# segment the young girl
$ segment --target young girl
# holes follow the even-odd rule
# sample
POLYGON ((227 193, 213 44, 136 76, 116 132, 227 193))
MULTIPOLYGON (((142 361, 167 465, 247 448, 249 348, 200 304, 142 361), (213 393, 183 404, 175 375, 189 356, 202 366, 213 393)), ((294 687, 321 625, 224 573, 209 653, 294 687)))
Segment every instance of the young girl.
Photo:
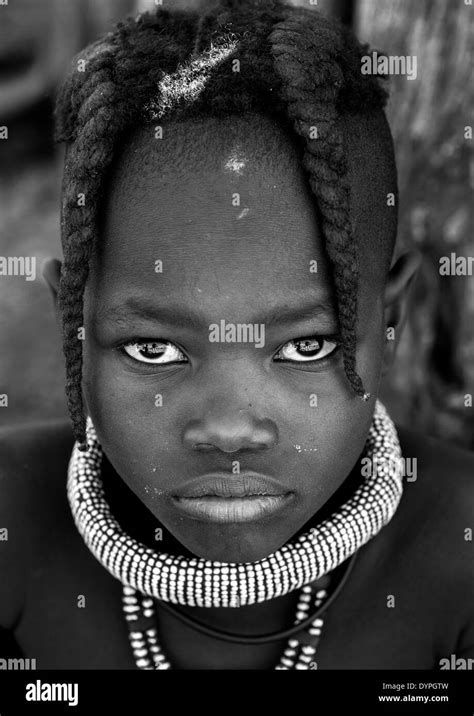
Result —
POLYGON ((67 397, 72 424, 37 425, 2 433, 0 523, 9 537, 0 543, 0 625, 40 669, 439 669, 446 660, 474 657, 473 456, 395 426, 377 397, 381 375, 389 368, 405 317, 407 290, 419 263, 414 253, 392 256, 396 234, 396 175, 391 137, 383 111, 386 93, 374 78, 360 73, 362 48, 343 28, 312 10, 291 8, 278 1, 220 1, 199 14, 162 9, 126 22, 76 59, 57 106, 58 138, 66 144, 62 213, 63 263, 48 261, 44 274, 57 301, 67 367, 67 397))

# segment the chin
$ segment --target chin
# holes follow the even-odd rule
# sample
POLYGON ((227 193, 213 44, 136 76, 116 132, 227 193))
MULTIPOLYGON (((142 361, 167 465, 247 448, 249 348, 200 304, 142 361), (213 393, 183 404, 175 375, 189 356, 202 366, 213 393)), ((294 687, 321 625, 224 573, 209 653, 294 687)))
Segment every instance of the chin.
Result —
POLYGON ((237 563, 254 562, 264 559, 281 548, 287 540, 278 539, 273 535, 263 535, 261 528, 253 526, 253 529, 246 528, 222 530, 205 530, 209 534, 205 535, 201 524, 199 534, 192 535, 174 534, 175 538, 192 554, 198 558, 213 561, 229 563, 237 563))
POLYGON ((175 499, 167 506, 173 508, 168 514, 169 519, 163 522, 175 539, 195 556, 206 560, 233 563, 253 562, 264 559, 279 549, 292 538, 300 525, 294 523, 294 494, 286 496, 261 496, 225 499, 205 496, 181 501, 175 499))
POLYGON ((197 557, 207 560, 228 563, 242 563, 255 562, 265 558, 277 550, 262 549, 258 549, 250 551, 241 549, 237 548, 230 551, 225 551, 218 549, 200 549, 193 552, 197 557))

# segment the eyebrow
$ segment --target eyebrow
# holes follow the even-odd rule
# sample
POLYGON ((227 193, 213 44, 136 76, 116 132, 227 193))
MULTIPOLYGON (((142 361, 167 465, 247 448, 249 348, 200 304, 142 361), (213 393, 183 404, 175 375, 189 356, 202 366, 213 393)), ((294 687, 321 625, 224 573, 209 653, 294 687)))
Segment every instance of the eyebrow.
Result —
MULTIPOLYGON (((203 319, 202 315, 191 307, 184 310, 177 305, 161 306, 147 302, 142 299, 130 298, 120 304, 106 308, 99 308, 96 315, 98 319, 108 320, 118 324, 125 324, 131 319, 144 319, 189 329, 194 330, 201 325, 208 325, 209 321, 203 319)), ((304 302, 297 306, 290 307, 286 305, 272 307, 265 316, 257 316, 244 322, 247 323, 263 323, 267 328, 277 324, 284 325, 322 317, 328 323, 338 322, 333 303, 330 299, 321 297, 304 302)))

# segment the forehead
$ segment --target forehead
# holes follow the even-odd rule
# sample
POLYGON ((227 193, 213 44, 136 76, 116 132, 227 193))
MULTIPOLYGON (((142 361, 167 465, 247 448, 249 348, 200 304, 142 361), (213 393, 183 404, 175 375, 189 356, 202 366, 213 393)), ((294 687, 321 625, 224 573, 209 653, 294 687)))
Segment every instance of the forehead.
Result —
MULTIPOLYGON (((150 126, 137 130, 123 146, 108 177, 102 212, 101 230, 92 275, 101 278, 94 291, 100 287, 101 300, 128 287, 150 289, 159 296, 179 291, 182 300, 194 300, 197 291, 225 286, 228 302, 234 306, 245 301, 248 294, 263 301, 270 299, 279 287, 280 292, 315 289, 326 297, 333 294, 332 271, 327 260, 315 201, 302 167, 302 149, 293 136, 270 118, 259 115, 165 123, 161 128, 150 126), (154 271, 157 261, 163 265, 158 284, 154 271)), ((387 192, 396 190, 394 175, 387 158, 388 141, 382 120, 357 119, 346 122, 345 132, 352 201, 351 219, 359 246, 362 270, 360 292, 369 293, 382 284, 396 209, 387 207, 387 192)))
POLYGON ((268 120, 267 126, 246 120, 238 124, 229 122, 165 125, 162 139, 156 139, 155 128, 144 128, 132 138, 118 159, 109 178, 101 222, 100 243, 93 270, 103 300, 115 298, 120 292, 141 288, 158 296, 179 296, 179 301, 216 300, 213 292, 225 288, 220 294, 234 310, 247 302, 249 294, 269 304, 276 293, 293 294, 298 287, 328 298, 332 291, 331 276, 319 230, 316 206, 303 172, 297 148, 283 131, 268 120), (154 268, 161 261, 159 282, 154 268), (318 273, 311 270, 316 260, 318 273))

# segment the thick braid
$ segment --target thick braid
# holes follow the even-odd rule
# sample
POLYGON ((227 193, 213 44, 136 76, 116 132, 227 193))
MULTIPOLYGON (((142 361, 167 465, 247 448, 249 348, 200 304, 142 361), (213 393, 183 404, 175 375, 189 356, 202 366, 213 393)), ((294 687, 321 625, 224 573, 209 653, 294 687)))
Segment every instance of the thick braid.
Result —
POLYGON ((337 101, 345 76, 336 58, 346 49, 343 45, 344 35, 321 17, 319 24, 309 23, 307 14, 303 12, 299 15, 292 13, 290 17, 276 25, 270 36, 276 69, 283 80, 283 92, 295 131, 305 140, 304 164, 309 176, 309 182, 318 204, 327 253, 333 267, 345 373, 355 392, 362 397, 368 398, 361 379, 356 370, 356 340, 358 265, 358 251, 351 224, 350 191, 341 127, 338 120, 337 101))
POLYGON ((110 54, 106 49, 103 54, 103 63, 96 60, 95 67, 90 68, 78 94, 85 99, 78 110, 75 124, 78 136, 68 149, 63 184, 63 205, 62 209, 64 261, 61 276, 59 297, 62 319, 64 349, 66 360, 66 392, 69 410, 76 439, 85 444, 85 418, 83 406, 81 385, 82 367, 82 341, 84 337, 80 332, 83 327, 83 293, 88 274, 88 267, 95 236, 94 228, 101 174, 112 157, 115 135, 118 127, 117 116, 114 112, 115 88, 112 71, 108 62, 110 54))

